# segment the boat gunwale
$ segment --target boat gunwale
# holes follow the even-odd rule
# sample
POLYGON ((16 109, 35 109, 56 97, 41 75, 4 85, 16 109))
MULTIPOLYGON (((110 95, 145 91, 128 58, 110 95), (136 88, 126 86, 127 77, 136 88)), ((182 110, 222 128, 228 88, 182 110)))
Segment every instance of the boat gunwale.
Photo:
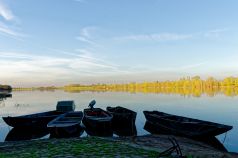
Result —
POLYGON ((83 114, 84 112, 84 118, 89 119, 95 121, 104 121, 111 120, 113 117, 113 115, 107 111, 104 110, 100 108, 92 108, 94 109, 86 108, 88 109, 84 109, 83 114), (91 112, 92 111, 102 112, 106 114, 105 117, 98 116, 88 115, 87 112, 91 112))

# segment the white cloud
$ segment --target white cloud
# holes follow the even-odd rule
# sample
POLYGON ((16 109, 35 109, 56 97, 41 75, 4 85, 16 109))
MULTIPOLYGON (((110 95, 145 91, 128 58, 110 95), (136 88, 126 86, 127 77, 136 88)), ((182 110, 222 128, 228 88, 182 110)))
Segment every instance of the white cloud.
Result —
MULTIPOLYGON (((111 70, 116 70, 119 65, 113 64, 101 58, 95 56, 94 53, 86 49, 76 49, 75 52, 70 52, 54 49, 50 49, 56 52, 70 56, 76 60, 80 61, 79 63, 82 65, 81 63, 85 63, 85 65, 92 65, 100 67, 109 68, 113 69, 111 70)), ((77 67, 79 65, 71 64, 72 65, 77 67)))
POLYGON ((15 19, 15 17, 10 9, 0 0, 0 16, 2 16, 5 20, 10 21, 11 21, 15 19))
POLYGON ((123 41, 156 41, 160 42, 165 41, 175 41, 184 40, 188 40, 196 38, 208 38, 212 37, 219 38, 221 33, 222 33, 228 30, 229 29, 213 29, 215 30, 211 30, 203 32, 198 32, 187 34, 169 33, 163 33, 145 34, 138 34, 122 36, 118 37, 114 37, 114 40, 123 41))
POLYGON ((0 23, 0 33, 8 36, 14 37, 16 39, 20 39, 20 38, 25 36, 25 35, 16 31, 12 28, 11 28, 3 23, 1 21, 0 23))
POLYGON ((84 0, 74 0, 74 1, 78 2, 82 2, 81 3, 86 1, 84 0))
POLYGON ((92 38, 92 32, 96 31, 97 29, 97 27, 91 26, 87 27, 85 27, 80 30, 80 35, 86 38, 92 38))
POLYGON ((77 36, 76 39, 82 42, 88 43, 88 44, 92 45, 96 45, 96 43, 89 39, 82 36, 77 36))
POLYGON ((222 29, 216 29, 208 31, 203 34, 205 38, 220 38, 221 34, 229 30, 228 28, 224 28, 222 29))
POLYGON ((80 80, 81 77, 90 76, 95 76, 93 77, 100 76, 111 75, 121 73, 126 73, 126 71, 121 71, 119 66, 110 64, 106 62, 102 59, 97 59, 91 54, 83 53, 79 55, 72 53, 67 57, 59 57, 47 56, 33 55, 29 53, 11 52, 0 52, 0 71, 2 72, 0 78, 1 81, 6 81, 15 79, 15 83, 19 81, 18 79, 21 79, 21 83, 27 84, 30 80, 36 83, 42 82, 43 83, 50 81, 57 83, 60 80, 64 80, 65 84, 66 83, 72 80, 80 80))
POLYGON ((12 11, 0 0, 0 34, 5 36, 13 38, 18 40, 22 40, 21 38, 26 36, 23 34, 18 32, 19 28, 17 26, 19 19, 17 19, 15 15, 13 15, 12 11), (3 20, 1 22, 1 18, 2 16, 3 20))
POLYGON ((144 34, 132 35, 119 37, 113 38, 116 40, 126 40, 143 41, 147 41, 151 40, 156 41, 169 41, 184 40, 193 38, 194 35, 192 34, 183 34, 167 33, 163 33, 159 34, 144 34))
POLYGON ((76 39, 82 42, 89 44, 93 46, 101 46, 95 42, 95 32, 96 32, 98 28, 93 26, 88 26, 90 27, 85 27, 80 30, 80 32, 79 36, 76 37, 76 39))
POLYGON ((113 39, 120 40, 127 40, 144 41, 152 40, 157 41, 166 41, 179 40, 183 40, 192 38, 195 35, 191 34, 183 34, 167 33, 162 33, 160 34, 145 34, 133 35, 118 37, 117 37, 113 39))

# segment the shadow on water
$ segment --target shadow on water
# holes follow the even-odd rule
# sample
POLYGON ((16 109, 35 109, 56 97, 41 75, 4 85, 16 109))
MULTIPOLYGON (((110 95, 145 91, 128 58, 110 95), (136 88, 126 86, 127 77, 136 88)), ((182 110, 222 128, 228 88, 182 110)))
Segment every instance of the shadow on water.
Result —
POLYGON ((0 107, 4 107, 5 105, 4 99, 5 100, 8 98, 12 98, 11 90, 1 90, 0 88, 0 107))
MULTIPOLYGON (((211 137, 207 138, 196 138, 198 139, 194 138, 193 140, 202 142, 217 149, 221 151, 227 152, 227 150, 221 142, 215 137, 211 137)), ((169 134, 171 133, 166 133, 166 131, 162 131, 160 130, 155 126, 151 123, 147 121, 146 122, 144 126, 144 129, 150 133, 153 134, 169 134)))
POLYGON ((51 138, 68 138, 75 137, 79 137, 84 133, 84 129, 83 128, 79 128, 76 133, 75 131, 73 134, 69 134, 63 130, 61 130, 59 129, 56 134, 52 134, 51 132, 50 137, 51 138))
MULTIPOLYGON (((119 136, 136 136, 137 134, 136 126, 135 125, 130 127, 128 126, 119 126, 110 130, 99 130, 82 128, 72 135, 70 135, 66 133, 65 134, 63 130, 56 131, 58 132, 56 135, 52 134, 50 134, 50 138, 61 138, 78 137, 82 136, 85 130, 87 134, 91 136, 99 136, 112 137, 113 135, 113 133, 119 136)), ((7 135, 5 139, 5 141, 18 141, 25 140, 38 139, 43 137, 50 133, 49 132, 47 128, 32 128, 26 127, 24 128, 12 128, 7 135)))
POLYGON ((119 136, 137 136, 137 130, 135 124, 134 124, 130 126, 121 124, 115 127, 113 127, 113 133, 119 136))
POLYGON ((112 129, 105 130, 99 129, 97 129, 85 128, 85 130, 87 134, 87 135, 91 136, 95 136, 108 137, 112 137, 113 136, 113 132, 112 129))
POLYGON ((48 133, 49 135, 49 132, 47 128, 34 128, 26 127, 24 128, 12 128, 7 135, 5 139, 5 141, 16 141, 25 140, 38 139, 43 137, 47 135, 48 133))
POLYGON ((137 134, 137 132, 135 122, 134 123, 130 124, 132 123, 116 124, 111 124, 113 125, 109 127, 111 128, 107 128, 107 130, 98 128, 86 128, 85 126, 85 130, 88 135, 93 136, 97 136, 112 137, 114 133, 115 134, 120 137, 127 136, 136 136, 137 134))
POLYGON ((86 133, 90 136, 95 136, 112 137, 114 133, 115 134, 120 137, 127 136, 136 136, 137 134, 136 126, 135 125, 133 126, 120 126, 122 125, 119 126, 115 128, 115 127, 111 129, 105 130, 96 129, 95 131, 95 129, 85 128, 86 133))
POLYGON ((0 99, 2 99, 11 98, 12 96, 11 91, 9 90, 0 90, 0 99))

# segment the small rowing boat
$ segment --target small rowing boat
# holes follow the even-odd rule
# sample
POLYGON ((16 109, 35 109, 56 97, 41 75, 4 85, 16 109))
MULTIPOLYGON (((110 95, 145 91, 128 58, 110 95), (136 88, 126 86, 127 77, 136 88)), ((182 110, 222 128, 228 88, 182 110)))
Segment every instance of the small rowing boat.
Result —
POLYGON ((104 136, 108 136, 112 135, 112 120, 113 116, 109 113, 106 111, 105 111, 100 108, 87 108, 89 109, 84 109, 84 117, 82 121, 86 128, 86 131, 93 131, 87 134, 91 135, 104 136))
POLYGON ((119 136, 133 136, 137 134, 135 123, 137 113, 129 109, 122 107, 118 106, 116 107, 107 107, 107 111, 111 114, 113 115, 112 121, 113 131, 113 132, 119 136))
POLYGON ((154 129, 155 129, 161 133, 171 134, 184 136, 192 138, 196 138, 213 137, 228 131, 232 129, 232 126, 210 122, 186 117, 179 116, 157 111, 143 111, 147 121, 151 123, 154 127, 154 129))
POLYGON ((82 120, 83 116, 83 112, 81 111, 76 111, 74 112, 69 112, 61 115, 56 118, 48 123, 47 127, 49 130, 52 138, 53 137, 61 138, 66 137, 73 137, 82 135, 83 129, 80 124, 82 120))

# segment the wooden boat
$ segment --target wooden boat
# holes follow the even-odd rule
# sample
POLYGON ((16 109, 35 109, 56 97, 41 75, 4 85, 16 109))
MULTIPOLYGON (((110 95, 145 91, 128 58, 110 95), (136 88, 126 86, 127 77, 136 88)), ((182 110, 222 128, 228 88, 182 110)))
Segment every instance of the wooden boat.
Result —
POLYGON ((112 120, 113 116, 108 112, 103 110, 100 108, 87 108, 89 109, 84 109, 84 116, 82 121, 86 128, 86 132, 90 135, 103 136, 111 136, 112 134, 112 120))
POLYGON ((27 127, 21 128, 22 127, 18 128, 12 128, 7 135, 5 139, 5 141, 19 141, 24 140, 39 139, 45 136, 49 133, 47 128, 35 128, 27 127))
POLYGON ((123 107, 118 106, 116 107, 107 107, 107 111, 111 114, 113 115, 112 122, 113 132, 118 135, 121 136, 132 136, 137 134, 136 128, 135 126, 135 122, 137 113, 133 111, 123 107))
POLYGON ((152 125, 153 123, 154 129, 155 129, 161 133, 171 134, 175 135, 179 135, 187 137, 194 138, 212 137, 223 133, 228 131, 232 129, 232 126, 225 125, 211 122, 205 121, 174 115, 169 114, 157 111, 143 111, 147 121, 149 121, 152 125))
POLYGON ((74 110, 74 102, 72 101, 59 101, 57 105, 59 104, 61 105, 59 109, 52 111, 38 113, 26 115, 11 117, 12 116, 4 117, 3 116, 3 120, 10 126, 15 127, 35 127, 42 128, 47 127, 47 125, 50 121, 54 119, 60 115, 66 113, 66 112, 74 110), (67 108, 62 108, 65 106, 67 108), (64 103, 62 106, 62 102, 64 103), (71 108, 68 108, 69 107, 71 108))
POLYGON ((11 117, 12 116, 2 117, 6 124, 13 127, 37 127, 41 128, 46 127, 49 122, 59 116, 59 115, 64 113, 65 112, 53 111, 47 111, 49 112, 45 112, 39 113, 26 115, 11 117))
POLYGON ((48 123, 47 126, 47 127, 49 130, 52 138, 53 137, 61 138, 66 137, 73 137, 82 135, 83 129, 80 124, 82 120, 83 116, 83 112, 82 111, 78 111, 76 112, 69 112, 61 115, 56 118, 48 123))
POLYGON ((116 107, 108 107, 106 108, 109 113, 113 115, 113 119, 112 120, 113 124, 118 125, 126 123, 126 124, 130 123, 128 124, 134 124, 135 122, 136 117, 137 113, 133 111, 123 107, 118 106, 116 107))

